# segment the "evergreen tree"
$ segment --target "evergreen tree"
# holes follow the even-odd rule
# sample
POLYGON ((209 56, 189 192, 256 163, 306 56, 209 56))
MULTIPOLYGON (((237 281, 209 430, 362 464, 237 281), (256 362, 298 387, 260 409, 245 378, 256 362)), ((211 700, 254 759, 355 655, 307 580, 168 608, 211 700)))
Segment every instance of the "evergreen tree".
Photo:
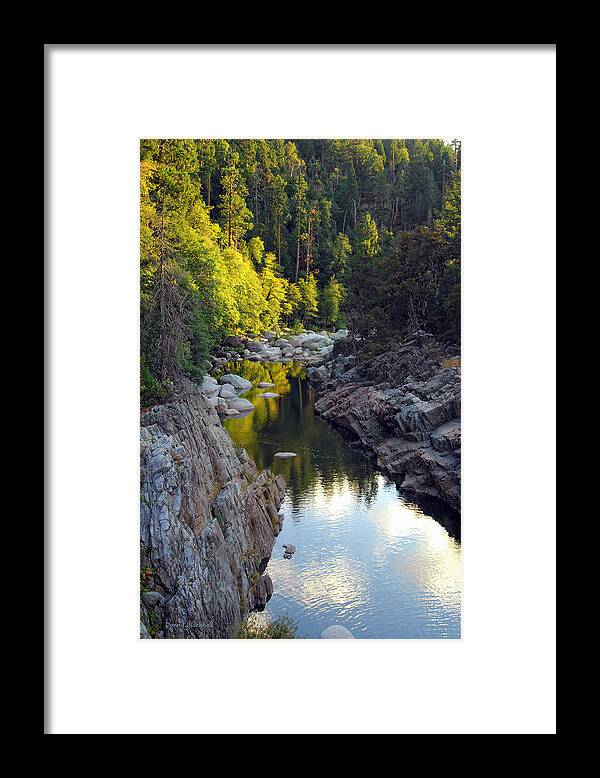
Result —
POLYGON ((337 328, 340 323, 340 306, 343 295, 343 285, 334 277, 332 277, 322 291, 320 296, 319 313, 321 321, 325 326, 337 328))
POLYGON ((301 322, 305 326, 316 320, 318 312, 318 295, 316 279, 313 275, 308 275, 299 279, 298 286, 300 294, 300 301, 298 309, 301 322))
POLYGON ((223 174, 221 181, 222 190, 219 210, 227 247, 238 247, 244 236, 253 227, 251 211, 247 208, 245 199, 248 191, 238 166, 238 154, 232 154, 228 165, 223 174))
POLYGON ((342 233, 338 233, 335 239, 332 251, 333 260, 331 266, 332 271, 334 275, 343 275, 345 270, 348 258, 350 256, 352 249, 348 236, 342 233))
POLYGON ((353 251, 346 268, 344 279, 346 290, 346 297, 344 309, 346 318, 355 334, 363 340, 367 340, 375 336, 377 325, 377 309, 379 293, 378 262, 377 258, 379 251, 379 238, 377 228, 370 214, 366 212, 360 220, 354 233, 353 246, 353 251))
POLYGON ((386 337, 400 337, 416 326, 426 327, 442 338, 460 338, 460 142, 429 139, 228 140, 222 139, 176 140, 142 140, 140 148, 140 268, 142 360, 145 386, 160 387, 181 374, 202 375, 202 362, 212 345, 227 335, 276 328, 285 322, 339 326, 342 308, 349 327, 364 341, 382 342, 386 337))

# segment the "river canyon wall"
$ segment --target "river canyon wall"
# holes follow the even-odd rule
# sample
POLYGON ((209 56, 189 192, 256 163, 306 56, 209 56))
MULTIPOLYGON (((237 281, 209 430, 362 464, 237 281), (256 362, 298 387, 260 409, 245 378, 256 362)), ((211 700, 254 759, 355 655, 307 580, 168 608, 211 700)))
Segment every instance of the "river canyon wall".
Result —
POLYGON ((327 421, 352 433, 366 450, 374 453, 381 468, 391 474, 401 488, 416 495, 439 498, 456 511, 460 511, 461 499, 461 402, 460 359, 457 346, 440 344, 429 333, 417 332, 403 342, 393 346, 383 354, 363 361, 355 354, 352 343, 348 340, 335 344, 331 358, 322 366, 309 368, 308 376, 316 391, 315 411, 327 421))
POLYGON ((141 418, 141 501, 140 636, 144 638, 234 638, 240 622, 251 611, 263 608, 272 593, 272 580, 264 570, 283 520, 279 510, 285 491, 285 481, 268 471, 260 472, 244 450, 236 450, 221 423, 213 401, 198 385, 186 381, 168 401, 143 412, 141 418))

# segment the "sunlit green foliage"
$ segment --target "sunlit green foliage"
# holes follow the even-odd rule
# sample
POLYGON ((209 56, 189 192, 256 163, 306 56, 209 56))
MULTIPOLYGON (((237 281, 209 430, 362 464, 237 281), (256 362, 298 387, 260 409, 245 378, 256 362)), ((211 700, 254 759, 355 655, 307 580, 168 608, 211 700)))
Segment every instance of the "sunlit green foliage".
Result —
POLYGON ((140 142, 140 236, 141 336, 147 371, 160 385, 184 372, 196 377, 209 350, 226 336, 291 327, 337 327, 343 321, 363 339, 384 339, 420 326, 456 340, 460 332, 460 143, 435 140, 328 139, 324 140, 175 140, 153 139, 140 142))
POLYGON ((301 322, 305 325, 309 325, 317 318, 318 308, 318 299, 317 284, 315 276, 311 274, 299 280, 298 285, 300 296, 300 302, 298 307, 298 311, 301 322))
POLYGON ((342 324, 342 320, 340 310, 340 305, 343 298, 344 290, 342 284, 333 276, 322 290, 320 296, 319 315, 322 322, 326 327, 337 328, 342 324))

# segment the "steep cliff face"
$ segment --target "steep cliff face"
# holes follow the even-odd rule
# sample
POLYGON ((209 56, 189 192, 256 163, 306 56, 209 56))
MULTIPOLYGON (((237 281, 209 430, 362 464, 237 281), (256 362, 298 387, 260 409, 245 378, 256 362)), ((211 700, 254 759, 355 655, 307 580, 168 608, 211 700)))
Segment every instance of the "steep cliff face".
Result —
POLYGON ((285 482, 268 471, 259 473, 245 451, 236 451, 221 424, 213 404, 199 387, 187 382, 169 402, 149 409, 141 419, 141 637, 190 638, 233 638, 241 620, 249 611, 262 608, 272 593, 271 578, 263 572, 282 524, 278 511, 285 491, 285 482))
POLYGON ((456 510, 460 510, 460 456, 461 434, 460 405, 460 361, 451 348, 441 346, 430 334, 419 332, 406 342, 396 346, 389 352, 360 364, 354 355, 342 352, 324 365, 309 370, 309 378, 317 388, 318 396, 315 409, 323 418, 354 433, 365 447, 375 453, 381 467, 393 475, 401 487, 416 494, 440 498, 456 510))

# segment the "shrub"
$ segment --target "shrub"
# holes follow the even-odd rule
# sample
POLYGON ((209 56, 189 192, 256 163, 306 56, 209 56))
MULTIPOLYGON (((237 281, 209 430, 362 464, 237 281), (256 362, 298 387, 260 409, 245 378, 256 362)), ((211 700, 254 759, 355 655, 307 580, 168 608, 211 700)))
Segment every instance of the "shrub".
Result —
POLYGON ((297 627, 290 617, 284 616, 269 623, 264 623, 255 616, 251 615, 243 621, 238 630, 237 639, 292 639, 296 637, 297 627))
POLYGON ((166 390, 152 374, 148 365, 146 355, 142 352, 140 362, 140 400, 142 405, 148 405, 161 400, 166 396, 166 390))

